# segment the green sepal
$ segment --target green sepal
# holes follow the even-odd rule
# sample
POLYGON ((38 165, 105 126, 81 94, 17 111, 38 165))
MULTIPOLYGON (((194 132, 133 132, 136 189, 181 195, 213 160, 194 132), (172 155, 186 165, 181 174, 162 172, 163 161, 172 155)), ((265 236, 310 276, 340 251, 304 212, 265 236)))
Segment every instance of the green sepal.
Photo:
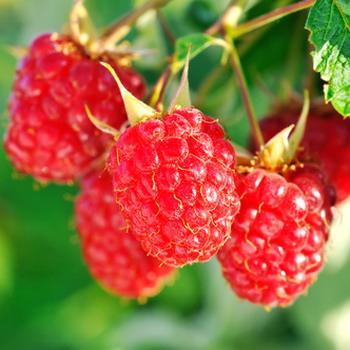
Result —
POLYGON ((119 88, 121 96, 122 97, 127 114, 128 119, 131 125, 134 125, 148 119, 154 119, 157 115, 157 111, 143 102, 137 98, 130 92, 126 89, 122 83, 114 70, 110 64, 104 62, 100 62, 111 74, 115 80, 119 88))
POLYGON ((168 110, 171 112, 179 106, 180 107, 188 107, 192 105, 191 101, 189 85, 188 76, 191 47, 190 47, 188 51, 184 67, 181 78, 180 83, 174 96, 171 102, 168 110))
POLYGON ((87 105, 85 105, 85 111, 87 115, 88 118, 97 129, 104 133, 112 135, 114 138, 118 138, 120 136, 120 132, 116 129, 104 122, 94 116, 87 105))

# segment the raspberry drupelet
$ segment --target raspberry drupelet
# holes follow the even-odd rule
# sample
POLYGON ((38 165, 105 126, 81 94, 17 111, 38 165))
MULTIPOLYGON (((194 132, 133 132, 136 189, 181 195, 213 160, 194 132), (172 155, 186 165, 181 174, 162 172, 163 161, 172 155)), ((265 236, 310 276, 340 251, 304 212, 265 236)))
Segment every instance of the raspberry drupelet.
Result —
POLYGON ((324 263, 325 244, 328 238, 328 228, 332 218, 331 207, 335 202, 334 190, 327 182, 325 176, 318 167, 311 165, 306 165, 302 168, 287 172, 284 176, 261 169, 256 169, 246 175, 241 175, 238 189, 241 197, 241 209, 232 226, 231 238, 221 250, 218 255, 224 276, 238 296, 251 302, 269 307, 289 305, 314 282, 324 263))
MULTIPOLYGON (((339 203, 346 199, 350 194, 350 123, 344 119, 334 110, 325 106, 320 107, 314 106, 311 110, 309 115, 305 133, 302 143, 304 150, 304 154, 312 158, 312 161, 317 161, 327 174, 330 180, 335 186, 337 194, 337 202, 339 203)), ((267 141, 281 130, 289 125, 296 123, 299 111, 295 108, 283 108, 270 116, 266 117, 260 123, 262 131, 267 141)))
POLYGON ((175 271, 172 267, 166 266, 154 258, 146 256, 139 243, 129 231, 120 211, 114 201, 111 178, 107 172, 94 172, 85 177, 82 182, 82 191, 77 200, 75 209, 76 221, 81 240, 81 247, 87 265, 92 275, 101 285, 114 294, 125 297, 143 299, 157 294, 161 289, 166 281, 172 277, 175 271))
POLYGON ((106 70, 99 64, 99 60, 107 60, 114 68, 127 88, 137 97, 143 97, 145 88, 142 78, 130 68, 119 66, 107 56, 91 58, 81 45, 77 44, 67 35, 55 33, 38 36, 31 45, 27 54, 21 61, 18 67, 9 104, 10 119, 5 142, 5 150, 17 170, 30 175, 40 181, 52 181, 60 183, 71 182, 91 169, 105 151, 112 139, 95 128, 86 116, 84 105, 88 105, 95 117, 118 129, 127 119, 125 109, 119 92, 116 93, 114 80, 106 70))
POLYGON ((146 253, 158 258, 166 264, 179 267, 187 264, 206 261, 216 254, 229 237, 231 224, 239 209, 239 199, 235 187, 235 152, 233 146, 225 139, 222 127, 214 120, 204 115, 197 109, 189 107, 176 110, 167 114, 161 119, 155 119, 142 122, 126 130, 116 143, 110 154, 109 169, 112 174, 116 199, 132 229, 133 234, 140 242, 146 253))

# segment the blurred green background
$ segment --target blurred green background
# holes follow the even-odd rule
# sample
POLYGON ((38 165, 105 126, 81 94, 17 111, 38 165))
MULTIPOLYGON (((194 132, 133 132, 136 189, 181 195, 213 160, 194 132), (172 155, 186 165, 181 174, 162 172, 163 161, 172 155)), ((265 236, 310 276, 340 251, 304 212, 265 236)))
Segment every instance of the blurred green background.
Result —
MULTIPOLYGON (((77 188, 51 185, 43 187, 29 178, 16 174, 0 148, 0 350, 29 350, 206 349, 272 349, 318 349, 350 349, 350 283, 349 240, 341 229, 338 237, 333 237, 329 247, 329 264, 306 297, 301 297, 291 308, 268 311, 237 299, 222 278, 216 261, 183 268, 175 284, 144 305, 119 299, 103 292, 90 277, 82 261, 77 236, 74 230, 73 203, 77 188)), ((289 86, 300 92, 307 76, 308 52, 303 25, 306 17, 305 13, 292 16, 240 40, 239 45, 254 104, 259 116, 263 116, 273 104, 284 99, 289 86)), ((1 120, 0 131, 2 135, 7 123, 6 105, 17 60, 9 52, 10 46, 26 46, 38 33, 61 30, 67 18, 72 0, 0 0, 0 102, 1 120)), ((233 76, 228 68, 218 68, 221 50, 212 48, 190 63, 190 80, 194 100, 207 114, 220 118, 235 142, 244 145, 248 130, 244 112, 233 76)), ((201 31, 214 22, 228 1, 206 0, 176 0, 164 9, 163 13, 176 36, 201 31)), ((128 37, 135 47, 156 49, 152 54, 135 63, 150 85, 154 83, 166 62, 166 54, 172 51, 153 15, 146 15, 128 37)), ((98 27, 106 25, 140 3, 126 0, 88 0, 87 5, 98 27)), ((292 1, 251 1, 246 17, 252 17, 292 1)))

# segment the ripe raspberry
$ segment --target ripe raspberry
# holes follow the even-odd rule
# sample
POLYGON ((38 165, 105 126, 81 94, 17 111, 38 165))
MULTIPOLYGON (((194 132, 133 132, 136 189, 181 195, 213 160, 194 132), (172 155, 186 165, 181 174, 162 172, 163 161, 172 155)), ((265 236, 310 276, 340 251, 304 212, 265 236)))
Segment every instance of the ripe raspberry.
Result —
POLYGON ((169 265, 178 266, 210 259, 230 236, 230 229, 233 219, 239 208, 239 199, 235 190, 235 153, 232 145, 224 139, 224 132, 217 122, 193 108, 183 108, 164 116, 164 118, 144 122, 128 129, 119 139, 111 152, 109 168, 112 173, 116 198, 132 228, 133 232, 146 252, 169 265))
POLYGON ((85 260, 92 275, 96 278, 98 282, 112 292, 118 295, 131 298, 139 298, 152 296, 158 293, 166 280, 172 276, 174 269, 162 264, 154 258, 146 256, 139 243, 127 229, 126 224, 114 200, 111 177, 105 171, 103 174, 93 173, 84 178, 82 184, 82 192, 77 200, 75 210, 77 226, 79 231, 85 260))
POLYGON ((232 233, 231 238, 221 250, 218 255, 224 275, 237 295, 252 302, 268 306, 285 306, 291 303, 311 285, 315 280, 324 263, 324 252, 325 244, 328 238, 328 227, 332 217, 331 209, 334 199, 332 188, 328 186, 322 172, 317 168, 309 165, 304 168, 288 174, 286 179, 278 174, 259 169, 255 170, 247 175, 242 175, 239 190, 241 197, 241 209, 232 226, 232 233))
MULTIPOLYGON (((341 202, 350 195, 350 123, 342 119, 343 118, 332 109, 321 109, 314 107, 310 112, 302 145, 305 150, 304 155, 311 157, 313 161, 319 162, 331 181, 335 186, 337 194, 337 203, 341 202)), ((266 141, 284 128, 291 124, 296 123, 300 110, 292 108, 287 108, 262 120, 260 124, 266 141)))
POLYGON ((97 130, 88 119, 84 110, 84 104, 88 105, 95 116, 117 129, 126 121, 126 114, 120 94, 115 92, 115 82, 106 69, 99 64, 99 58, 109 61, 129 90, 139 97, 143 96, 145 88, 141 77, 131 69, 117 66, 107 57, 91 58, 84 52, 84 48, 74 42, 67 36, 55 33, 43 35, 34 40, 27 55, 21 62, 18 68, 9 105, 10 122, 5 141, 5 149, 12 162, 19 171, 30 174, 40 181, 69 182, 86 173, 105 151, 107 144, 111 142, 111 138, 97 130))

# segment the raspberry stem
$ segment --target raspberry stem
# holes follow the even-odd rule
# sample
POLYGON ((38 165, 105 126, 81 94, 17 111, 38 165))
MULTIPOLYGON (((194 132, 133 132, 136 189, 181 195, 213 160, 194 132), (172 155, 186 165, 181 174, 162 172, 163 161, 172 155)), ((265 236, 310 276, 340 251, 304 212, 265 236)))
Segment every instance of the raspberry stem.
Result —
POLYGON ((172 55, 169 63, 165 69, 160 77, 159 77, 150 94, 150 97, 148 102, 150 106, 154 107, 156 110, 161 111, 162 109, 162 105, 161 101, 162 101, 167 87, 169 83, 173 76, 173 73, 171 68, 172 64, 172 59, 172 55))
POLYGON ((262 146, 264 145, 264 141, 262 133, 259 124, 255 115, 254 109, 250 98, 248 88, 239 56, 233 40, 227 39, 230 40, 231 47, 229 60, 232 67, 235 73, 237 81, 241 94, 243 101, 247 114, 249 123, 255 140, 257 145, 262 146))
POLYGON ((128 34, 130 30, 132 25, 145 13, 150 10, 156 10, 168 4, 171 0, 150 0, 146 2, 146 3, 127 14, 107 28, 102 34, 99 40, 101 46, 108 46, 113 45, 124 37, 128 34))
POLYGON ((205 34, 211 35, 215 35, 223 31, 223 20, 228 17, 229 14, 232 13, 232 9, 235 9, 237 5, 238 0, 231 0, 221 17, 210 27, 205 31, 205 34))
POLYGON ((156 17, 159 25, 165 38, 167 39, 170 44, 170 48, 172 48, 175 46, 176 38, 175 34, 173 33, 171 28, 170 28, 169 24, 164 16, 159 9, 156 12, 156 17))
POLYGON ((273 11, 246 22, 233 28, 230 34, 232 37, 236 38, 248 33, 261 27, 271 23, 288 15, 309 8, 315 4, 316 0, 305 0, 286 6, 273 10, 273 11))

